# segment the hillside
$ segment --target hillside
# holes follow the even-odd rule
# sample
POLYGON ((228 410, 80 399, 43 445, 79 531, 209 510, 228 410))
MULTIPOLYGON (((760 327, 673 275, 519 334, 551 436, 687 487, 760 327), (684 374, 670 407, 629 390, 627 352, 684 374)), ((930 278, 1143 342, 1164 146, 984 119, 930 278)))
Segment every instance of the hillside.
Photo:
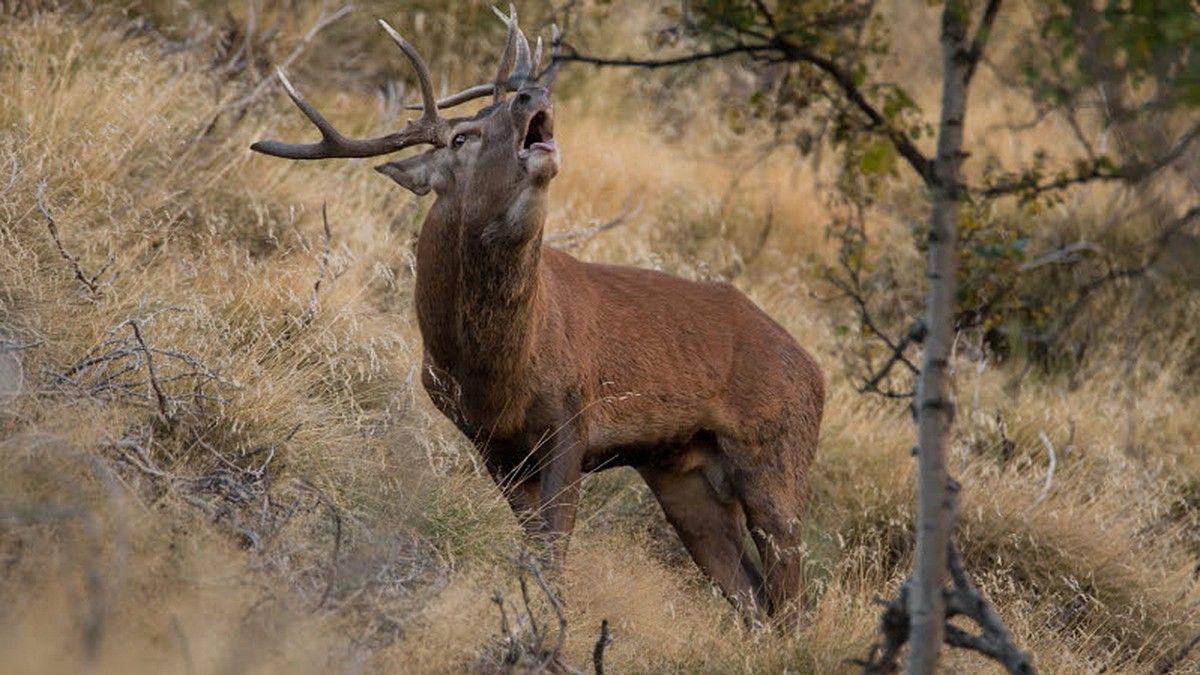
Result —
MULTIPOLYGON (((248 152, 259 137, 306 138, 310 131, 276 86, 257 79, 298 47, 292 80, 332 119, 356 133, 391 129, 401 119, 376 86, 405 65, 368 20, 380 12, 409 34, 420 20, 436 26, 416 40, 440 77, 471 78, 494 67, 469 63, 482 47, 451 48, 436 13, 409 14, 368 3, 301 45, 319 11, 268 1, 256 21, 281 27, 269 50, 246 36, 247 17, 201 7, 190 18, 110 9, 46 9, 20 3, 0 16, 0 378, 0 552, 0 672, 97 672, 450 672, 495 670, 502 649, 496 592, 519 608, 519 528, 467 442, 432 406, 418 382, 421 344, 412 308, 413 242, 431 198, 417 200, 371 170, 370 161, 284 162, 248 152)), ((589 477, 563 588, 568 625, 566 662, 588 665, 601 619, 611 622, 610 672, 850 672, 875 638, 880 598, 894 593, 912 561, 914 427, 904 404, 860 394, 847 370, 856 353, 820 269, 832 260, 826 167, 784 151, 768 155, 710 105, 707 88, 654 99, 666 84, 643 74, 577 69, 565 73, 555 127, 565 160, 553 189, 548 232, 565 234, 620 218, 604 232, 559 243, 583 259, 654 267, 692 278, 723 278, 743 289, 821 361, 830 387, 806 526, 808 580, 802 620, 793 630, 749 630, 696 570, 636 473, 624 468, 589 477)), ((1149 672, 1170 661, 1178 673, 1200 667, 1200 650, 1174 658, 1200 631, 1200 392, 1193 381, 1200 309, 1194 293, 1173 305, 1147 306, 1136 322, 1163 330, 1140 338, 1146 358, 1124 362, 1120 335, 1094 349, 1076 378, 1029 373, 1018 357, 997 366, 962 349, 954 365, 959 403, 951 466, 964 486, 960 537, 971 571, 1043 672, 1149 672)), ((993 125, 1025 113, 1022 102, 981 94, 970 131, 1000 160, 1063 131, 1049 122, 1000 143, 993 125)), ((907 244, 910 218, 920 218, 913 185, 900 178, 870 225, 919 282, 920 253, 907 244)), ((649 17, 616 2, 588 30, 645 48, 622 30, 649 17)), ((1087 229, 1106 187, 1062 207, 1087 229)), ((995 665, 955 652, 948 668, 975 673, 995 665)), ((1126 321, 1128 299, 1097 322, 1126 321)), ((556 619, 536 593, 533 604, 548 626, 556 619)), ((923 47, 911 36, 898 46, 917 57, 923 47)))

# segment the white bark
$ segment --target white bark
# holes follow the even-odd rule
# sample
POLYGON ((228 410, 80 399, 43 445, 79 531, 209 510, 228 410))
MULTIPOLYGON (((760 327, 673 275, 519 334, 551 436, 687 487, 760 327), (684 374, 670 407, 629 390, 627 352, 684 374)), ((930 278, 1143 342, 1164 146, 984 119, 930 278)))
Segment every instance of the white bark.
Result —
POLYGON ((947 0, 942 19, 943 91, 937 153, 935 161, 927 269, 926 328, 921 373, 917 393, 918 417, 918 480, 916 550, 912 588, 909 594, 910 640, 907 669, 911 675, 935 673, 945 630, 945 603, 943 593, 946 581, 950 531, 945 445, 953 414, 947 379, 948 360, 954 336, 953 319, 955 306, 957 258, 957 227, 964 116, 966 106, 968 64, 966 38, 967 5, 959 0, 947 0))

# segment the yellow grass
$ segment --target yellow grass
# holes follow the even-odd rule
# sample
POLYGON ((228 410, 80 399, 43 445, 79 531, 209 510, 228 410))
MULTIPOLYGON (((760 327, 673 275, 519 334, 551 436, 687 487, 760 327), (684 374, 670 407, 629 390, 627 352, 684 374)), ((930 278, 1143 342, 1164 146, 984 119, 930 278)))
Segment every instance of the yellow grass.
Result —
MULTIPOLYGON (((464 439, 432 409, 415 376, 421 346, 412 313, 412 243, 425 205, 376 175, 366 162, 289 163, 251 155, 246 145, 265 135, 298 139, 310 132, 278 92, 244 119, 204 130, 216 111, 210 81, 194 54, 165 56, 150 38, 123 38, 121 22, 52 13, 0 22, 0 339, 37 344, 17 351, 26 381, 21 395, 0 403, 0 654, 0 671, 18 673, 92 672, 450 672, 487 668, 500 626, 493 592, 514 600, 519 530, 464 439), (228 379, 223 404, 179 412, 173 426, 157 420, 153 403, 101 399, 56 378, 122 321, 177 307, 142 322, 147 342, 191 355, 228 379), (51 240, 34 198, 41 178, 64 244, 89 275, 113 258, 94 296, 82 290, 51 240), (229 467, 267 468, 250 499, 195 481, 229 467), (331 254, 311 324, 301 322, 321 267, 323 202, 332 228, 331 254), (150 443, 142 458, 125 440, 150 443), (18 171, 6 190, 10 157, 18 171)), ((794 630, 747 630, 692 566, 635 473, 623 470, 590 478, 563 585, 570 627, 567 661, 587 665, 600 619, 612 622, 611 672, 846 672, 874 639, 879 598, 893 593, 908 566, 913 514, 912 425, 903 407, 858 395, 841 365, 846 344, 813 266, 828 257, 824 176, 782 152, 758 162, 756 148, 701 116, 668 135, 648 106, 626 100, 627 74, 581 72, 557 112, 565 165, 554 186, 550 231, 573 229, 641 205, 626 223, 579 248, 582 258, 655 266, 689 276, 729 276, 816 355, 829 375, 830 389, 803 552, 809 571, 802 619, 794 630), (745 264, 768 218, 774 223, 763 253, 745 264)), ((1200 501, 1200 399, 1179 389, 1170 366, 1141 377, 1132 422, 1121 367, 1097 360, 1078 389, 1027 378, 1010 387, 1014 372, 963 360, 955 373, 961 402, 951 463, 964 488, 960 538, 972 572, 1044 672, 1146 672, 1200 631, 1200 595, 1195 580, 1200 501), (1048 461, 1039 432, 1056 446, 1059 464, 1043 500, 1048 461), (1005 438, 1013 443, 1010 460, 999 460, 1005 438)), ((297 84, 334 119, 357 131, 375 129, 379 112, 369 98, 309 79, 297 84)), ((1020 102, 978 95, 971 119, 985 126, 1021 112, 1020 102)), ((1057 130, 1035 129, 1019 141, 986 145, 1008 161, 1057 130)), ((909 234, 901 218, 877 213, 873 225, 885 241, 903 242, 909 234)), ((958 652, 946 666, 957 673, 995 668, 958 652)))

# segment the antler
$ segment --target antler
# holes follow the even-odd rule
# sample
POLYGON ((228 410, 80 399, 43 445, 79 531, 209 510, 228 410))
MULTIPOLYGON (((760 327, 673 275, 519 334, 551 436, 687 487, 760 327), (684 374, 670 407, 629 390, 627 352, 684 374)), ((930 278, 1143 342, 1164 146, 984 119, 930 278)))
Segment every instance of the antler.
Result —
POLYGON ((438 114, 428 67, 417 51, 381 18, 378 22, 414 66, 420 84, 423 113, 421 117, 408 122, 402 131, 371 139, 348 139, 303 98, 290 82, 281 69, 277 69, 277 74, 288 96, 322 134, 322 140, 316 143, 294 144, 271 140, 258 141, 250 149, 264 154, 291 159, 358 158, 388 154, 418 144, 444 145, 443 132, 446 123, 438 114))
MULTIPOLYGON (((493 7, 493 11, 508 28, 504 47, 495 79, 491 82, 477 85, 436 101, 437 107, 441 109, 449 108, 477 98, 493 95, 493 102, 499 102, 507 92, 518 90, 537 75, 543 52, 542 41, 539 36, 531 57, 529 42, 519 25, 516 7, 510 4, 508 15, 493 7)), ((557 26, 552 26, 553 55, 557 56, 559 37, 557 26)), ((548 69, 549 81, 542 83, 547 89, 552 83, 557 64, 553 63, 548 69)), ((417 104, 408 104, 406 109, 420 109, 417 104)))
POLYGON ((551 61, 546 71, 541 77, 541 82, 543 87, 548 90, 552 88, 556 76, 560 61, 559 59, 561 50, 562 36, 557 24, 551 24, 551 61))
POLYGON ((507 27, 506 42, 501 58, 496 77, 493 83, 494 97, 492 102, 498 102, 504 97, 505 87, 510 79, 508 70, 512 64, 512 55, 515 48, 517 53, 516 64, 513 74, 514 78, 522 66, 522 59, 528 62, 528 43, 519 27, 515 5, 510 3, 509 13, 507 17, 493 6, 492 11, 507 27), (525 49, 522 54, 522 45, 525 49))

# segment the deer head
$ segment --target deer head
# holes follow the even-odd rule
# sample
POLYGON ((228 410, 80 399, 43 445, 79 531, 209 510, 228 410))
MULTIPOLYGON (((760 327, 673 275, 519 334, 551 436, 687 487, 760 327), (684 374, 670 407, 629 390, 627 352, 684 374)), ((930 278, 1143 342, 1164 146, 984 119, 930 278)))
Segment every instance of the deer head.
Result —
MULTIPOLYGON (((503 211, 524 198, 543 192, 559 168, 559 152, 553 137, 553 109, 549 95, 558 63, 552 62, 545 72, 539 73, 542 48, 540 37, 533 52, 518 24, 515 8, 507 15, 495 11, 509 29, 495 80, 435 101, 429 70, 418 52, 382 19, 378 22, 416 68, 423 102, 414 108, 422 110, 422 116, 407 123, 401 131, 373 139, 348 139, 339 132, 296 91, 281 70, 277 73, 288 95, 321 133, 321 141, 308 144, 293 144, 270 140, 254 143, 250 149, 264 154, 291 159, 371 157, 388 154, 416 145, 432 146, 424 153, 376 166, 377 170, 419 196, 433 191, 440 196, 471 195, 471 199, 455 200, 503 211), (442 118, 437 111, 490 95, 494 101, 471 117, 442 118), (506 100, 509 91, 517 94, 506 100)), ((553 28, 554 51, 558 49, 558 30, 553 28)))

